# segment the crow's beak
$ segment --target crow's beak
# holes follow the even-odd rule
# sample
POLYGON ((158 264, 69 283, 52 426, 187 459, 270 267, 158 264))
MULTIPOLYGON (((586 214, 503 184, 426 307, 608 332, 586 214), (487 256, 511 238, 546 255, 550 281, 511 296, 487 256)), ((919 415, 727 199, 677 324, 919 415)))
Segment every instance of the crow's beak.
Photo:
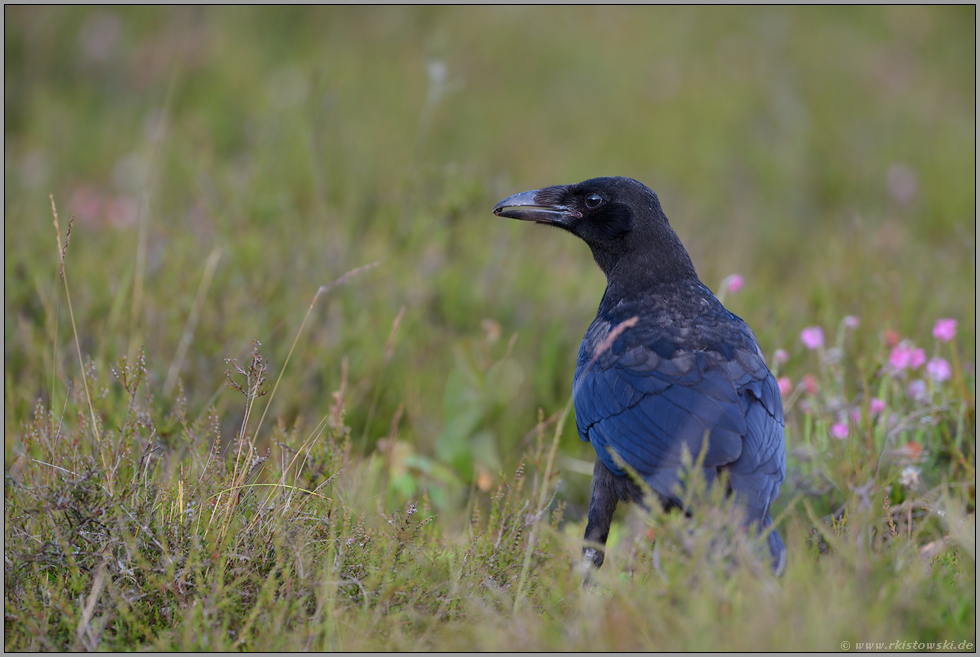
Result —
POLYGON ((498 203, 493 211, 495 215, 509 218, 546 224, 566 225, 572 218, 581 218, 582 214, 563 205, 544 205, 534 201, 540 190, 533 190, 514 195, 498 203))

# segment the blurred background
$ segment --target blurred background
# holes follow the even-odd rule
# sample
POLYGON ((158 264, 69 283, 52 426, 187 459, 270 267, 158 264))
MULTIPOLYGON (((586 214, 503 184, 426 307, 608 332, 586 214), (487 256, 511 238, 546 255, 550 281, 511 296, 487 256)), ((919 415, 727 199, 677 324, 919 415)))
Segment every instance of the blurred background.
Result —
MULTIPOLYGON (((48 195, 57 203, 62 234, 74 216, 66 267, 78 339, 88 367, 104 372, 143 347, 154 405, 170 410, 182 389, 191 421, 216 406, 225 436, 234 435, 244 415, 242 397, 225 386, 226 357, 245 363, 257 339, 275 380, 318 288, 361 264, 380 263, 317 300, 269 412, 306 436, 328 412, 347 360, 346 413, 356 454, 386 454, 392 506, 427 491, 436 506, 453 509, 473 486, 489 491, 528 449, 536 424, 560 411, 568 399, 578 344, 598 305, 605 283, 585 244, 563 232, 493 217, 493 204, 512 193, 604 175, 630 175, 654 189, 705 283, 717 293, 721 279, 739 273, 745 285, 724 302, 754 328, 768 357, 781 347, 791 356, 783 370, 796 380, 815 365, 798 338, 803 326, 821 325, 831 334, 847 314, 862 320, 848 349, 871 362, 882 354, 885 330, 928 344, 936 317, 958 318, 961 357, 975 363, 976 7, 542 7, 103 8, 7 6, 4 10, 4 419, 6 467, 22 422, 30 420, 36 404, 61 410, 79 373, 48 195)), ((569 426, 561 442, 562 494, 574 515, 586 502, 593 451, 569 426)), ((799 420, 792 410, 787 423, 790 445, 799 420)))

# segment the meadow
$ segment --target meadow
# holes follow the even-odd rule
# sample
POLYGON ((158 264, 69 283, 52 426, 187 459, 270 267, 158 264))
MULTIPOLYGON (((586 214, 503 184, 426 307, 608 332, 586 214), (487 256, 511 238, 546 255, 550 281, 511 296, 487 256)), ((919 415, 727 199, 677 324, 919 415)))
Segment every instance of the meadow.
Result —
POLYGON ((975 650, 976 7, 105 8, 20 6, 4 8, 4 645, 6 650, 975 650), (773 514, 790 551, 786 571, 774 577, 715 491, 689 481, 692 516, 623 508, 616 517, 604 566, 584 584, 580 556, 594 450, 578 438, 570 402, 575 356, 606 284, 584 243, 563 232, 492 216, 493 204, 512 193, 604 175, 632 176, 654 189, 704 282, 754 329, 784 395, 788 472, 773 514))

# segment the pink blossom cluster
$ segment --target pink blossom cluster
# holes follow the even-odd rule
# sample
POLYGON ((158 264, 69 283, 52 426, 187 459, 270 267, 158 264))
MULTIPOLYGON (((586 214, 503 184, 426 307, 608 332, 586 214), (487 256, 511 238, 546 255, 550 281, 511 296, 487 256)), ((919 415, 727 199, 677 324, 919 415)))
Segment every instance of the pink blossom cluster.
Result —
MULTIPOLYGON (((910 341, 906 340, 892 345, 892 350, 889 355, 888 368, 894 375, 905 370, 917 370, 925 364, 925 374, 935 383, 941 383, 950 379, 952 375, 952 370, 949 362, 942 358, 937 356, 927 361, 927 357, 924 349, 915 347, 910 341)), ((932 332, 934 337, 941 342, 948 342, 955 338, 957 327, 957 320, 949 318, 936 319, 932 332)), ((926 384, 922 380, 921 385, 917 384, 907 391, 907 396, 913 399, 922 399, 922 387, 926 384)))
POLYGON ((890 355, 888 364, 890 369, 895 372, 899 372, 909 368, 915 370, 921 367, 926 361, 926 355, 924 350, 920 348, 916 348, 913 344, 907 341, 903 341, 894 347, 890 355))
MULTIPOLYGON (((890 350, 887 363, 882 373, 895 375, 908 373, 908 382, 904 388, 905 397, 916 403, 927 403, 935 393, 934 386, 949 380, 953 377, 952 367, 947 360, 937 355, 931 358, 927 356, 925 349, 918 347, 910 340, 902 340, 899 334, 887 328, 884 333, 886 346, 890 350)), ((807 393, 808 398, 799 402, 801 410, 806 413, 811 412, 813 403, 819 389, 817 379, 809 373, 802 377, 796 385, 787 375, 776 379, 781 396, 786 400, 794 390, 807 393)), ((848 411, 840 411, 836 420, 829 428, 829 435, 836 440, 845 440, 849 435, 850 424, 860 427, 862 419, 862 406, 857 406, 848 411)), ((808 326, 801 331, 800 339, 807 350, 821 350, 821 361, 836 349, 825 352, 825 334, 821 326, 808 326)), ((933 337, 940 342, 949 342, 956 338, 957 320, 949 318, 936 319, 933 329, 933 337)), ((872 420, 881 416, 886 409, 886 403, 880 398, 872 398, 867 402, 872 420)), ((860 324, 859 317, 848 315, 841 320, 841 329, 855 330, 860 324)), ((780 348, 773 355, 773 363, 778 365, 789 361, 789 354, 780 348)), ((843 334, 839 331, 838 340, 842 340, 843 334)), ((778 367, 773 370, 778 376, 778 367)))

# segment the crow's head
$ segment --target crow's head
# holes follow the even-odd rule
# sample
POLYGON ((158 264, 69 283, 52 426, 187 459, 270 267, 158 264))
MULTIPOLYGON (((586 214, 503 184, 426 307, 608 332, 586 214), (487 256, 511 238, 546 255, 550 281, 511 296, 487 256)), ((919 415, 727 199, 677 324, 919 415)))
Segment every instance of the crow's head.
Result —
POLYGON ((656 194, 640 182, 626 177, 601 177, 570 185, 561 185, 520 193, 501 201, 494 209, 494 215, 556 226, 577 235, 588 244, 597 263, 609 278, 615 270, 624 275, 651 273, 668 278, 695 275, 690 259, 663 212, 656 194))

